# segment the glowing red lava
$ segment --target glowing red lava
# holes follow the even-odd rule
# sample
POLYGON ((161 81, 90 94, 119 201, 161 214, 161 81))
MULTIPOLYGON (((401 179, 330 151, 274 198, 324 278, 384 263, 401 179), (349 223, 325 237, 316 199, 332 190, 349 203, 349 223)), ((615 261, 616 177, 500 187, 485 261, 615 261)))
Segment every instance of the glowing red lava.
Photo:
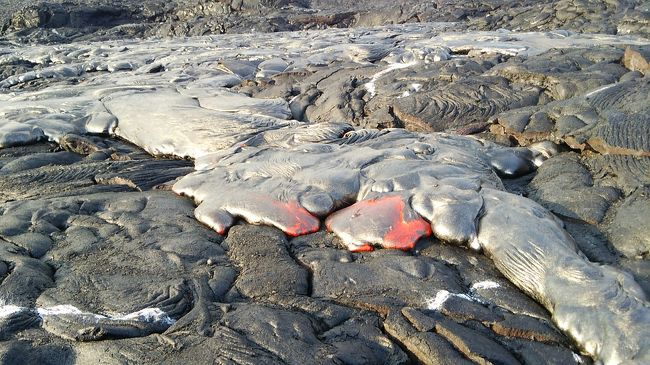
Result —
POLYGON ((377 198, 360 201, 329 216, 326 221, 326 225, 329 231, 337 233, 354 252, 373 251, 373 245, 379 245, 384 248, 391 248, 405 250, 409 250, 413 248, 418 240, 422 237, 430 236, 432 232, 430 224, 416 213, 408 204, 405 197, 396 194, 382 196, 377 198), (348 243, 344 237, 355 237, 359 239, 348 243), (362 243, 357 240, 368 241, 362 243))

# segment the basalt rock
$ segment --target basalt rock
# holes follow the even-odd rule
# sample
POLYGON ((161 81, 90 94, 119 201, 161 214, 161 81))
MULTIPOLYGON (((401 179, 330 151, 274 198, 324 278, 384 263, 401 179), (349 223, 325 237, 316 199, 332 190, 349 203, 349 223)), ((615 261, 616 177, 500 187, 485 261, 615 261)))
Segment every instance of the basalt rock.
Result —
MULTIPOLYGON (((631 269, 637 280, 644 279, 643 251, 624 243, 638 231, 622 224, 614 236, 599 229, 644 209, 644 197, 623 189, 621 196, 610 185, 624 185, 592 168, 600 154, 644 148, 632 119, 644 111, 646 81, 619 65, 623 44, 642 45, 645 39, 552 32, 539 33, 481 32, 463 34, 443 32, 450 25, 413 24, 371 29, 154 40, 76 43, 60 47, 2 45, 4 64, 20 60, 40 65, 0 81, 1 136, 10 145, 32 144, 47 139, 68 152, 49 144, 13 148, 1 157, 6 196, 0 208, 2 317, 12 323, 4 338, 27 338, 30 345, 72 339, 79 356, 93 363, 102 351, 133 362, 158 363, 163 359, 188 359, 200 347, 211 349, 208 359, 302 363, 383 359, 402 364, 409 356, 494 362, 515 363, 525 358, 575 359, 563 331, 596 360, 608 363, 647 357, 648 304, 642 289, 621 267, 631 269), (567 145, 544 144, 508 148, 475 137, 417 133, 396 128, 358 130, 353 124, 391 126, 402 123, 395 103, 439 90, 467 98, 455 108, 479 124, 497 112, 495 121, 505 128, 506 113, 517 113, 506 134, 522 144, 548 138, 567 145), (531 199, 510 193, 523 192, 563 216, 571 233, 588 232, 576 245, 560 219, 531 199), (555 186, 582 192, 590 198, 579 202, 551 192, 555 186), (633 257, 606 256, 608 238, 633 257), (398 321, 393 340, 385 335, 395 312, 404 316, 408 326, 398 321), (609 88, 589 92, 591 75, 597 83, 622 80, 609 88), (36 313, 42 322, 14 321, 18 313, 36 313), (128 144, 112 141, 108 135, 124 138, 156 156, 157 160, 128 144), (543 79, 566 77, 565 93, 543 79), (512 73, 496 74, 506 65, 524 64, 512 73), (153 189, 171 187, 191 200, 153 189), (581 152, 580 158, 561 152, 568 147, 581 152), (576 48, 564 55, 548 48, 576 48), (187 175, 189 162, 177 158, 193 159, 194 171, 187 175), (583 51, 596 41, 600 50, 583 51), (466 248, 484 252, 483 256, 467 253, 466 248), (329 80, 345 90, 326 87, 329 80), (276 228, 251 227, 242 221, 276 228), (403 249, 374 251, 378 247, 403 249)), ((440 114, 447 124, 462 123, 463 116, 440 114)), ((472 123, 452 128, 464 133, 482 129, 472 123)))
POLYGON ((456 82, 441 90, 409 96, 398 100, 393 107, 394 112, 407 130, 422 131, 443 131, 459 129, 468 125, 487 126, 487 122, 490 117, 505 110, 514 109, 537 104, 539 91, 536 87, 528 87, 520 88, 511 86, 505 79, 488 77, 456 82))

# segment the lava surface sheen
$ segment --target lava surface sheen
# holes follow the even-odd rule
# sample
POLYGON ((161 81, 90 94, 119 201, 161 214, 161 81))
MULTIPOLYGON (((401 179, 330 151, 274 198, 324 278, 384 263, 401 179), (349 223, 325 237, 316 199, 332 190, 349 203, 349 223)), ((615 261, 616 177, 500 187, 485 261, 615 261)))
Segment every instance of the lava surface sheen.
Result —
POLYGON ((304 208, 296 202, 292 202, 270 201, 270 204, 277 208, 277 216, 283 216, 283 221, 294 220, 294 225, 284 227, 283 230, 288 236, 298 236, 316 232, 320 227, 320 223, 318 218, 313 216, 304 208), (284 218, 285 215, 288 218, 284 218))
POLYGON ((430 236, 432 232, 430 224, 418 215, 400 195, 386 195, 367 200, 360 201, 329 216, 325 223, 328 230, 334 232, 350 232, 355 239, 351 237, 350 250, 354 252, 370 251, 374 250, 373 245, 379 245, 384 248, 407 250, 412 249, 420 238, 430 236))

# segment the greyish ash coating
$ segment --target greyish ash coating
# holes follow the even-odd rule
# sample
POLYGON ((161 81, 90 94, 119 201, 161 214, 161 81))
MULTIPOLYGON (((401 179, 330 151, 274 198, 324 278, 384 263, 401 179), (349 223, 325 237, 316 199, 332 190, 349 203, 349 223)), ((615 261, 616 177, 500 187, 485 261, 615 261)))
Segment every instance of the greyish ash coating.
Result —
MULTIPOLYGON (((643 39, 598 35, 568 35, 561 33, 533 33, 483 32, 475 34, 443 33, 430 38, 431 32, 439 32, 443 26, 426 24, 316 33, 191 38, 186 40, 73 44, 57 47, 4 47, 3 64, 23 60, 48 66, 4 79, 0 86, 17 91, 0 96, 3 147, 49 139, 60 143, 67 134, 106 133, 126 139, 153 154, 195 158, 197 171, 176 182, 174 191, 192 197, 198 205, 195 217, 219 231, 228 230, 238 216, 250 222, 276 226, 288 233, 301 234, 317 231, 320 219, 341 208, 396 193, 430 224, 434 235, 443 240, 483 250, 505 276, 550 311, 556 324, 594 357, 607 363, 649 359, 650 310, 643 291, 628 274, 608 265, 597 265, 584 258, 556 217, 535 202, 506 192, 499 175, 515 177, 532 171, 539 150, 506 148, 470 137, 416 133, 403 130, 356 130, 346 123, 315 124, 289 119, 295 114, 290 101, 250 98, 226 89, 256 75, 263 79, 276 72, 298 73, 333 64, 359 67, 371 82, 378 82, 388 69, 399 70, 445 59, 455 50, 488 50, 497 54, 533 56, 553 47, 573 47, 591 44, 645 44, 643 39), (277 202, 304 210, 300 223, 295 215, 278 215, 277 202), (310 225, 307 231, 291 231, 296 223, 310 225), (41 90, 20 91, 25 84, 41 90), (224 97, 237 106, 223 102, 224 97)), ((500 80, 493 84, 494 92, 515 95, 476 113, 484 119, 509 107, 518 108, 538 102, 534 86, 519 90, 500 87, 509 83, 500 80)), ((380 245, 385 227, 354 227, 334 224, 329 228, 353 249, 368 243, 380 245)), ((111 330, 128 337, 161 331, 137 324, 129 330, 102 322, 95 327, 111 336, 111 330)), ((178 304, 182 295, 168 290, 155 297, 152 304, 178 304)), ((190 285, 196 298, 201 298, 205 285, 198 281, 190 285)), ((236 315, 224 318, 236 328, 240 320, 236 315)), ((43 322, 56 333, 56 322, 43 322)), ((71 321, 87 322, 87 314, 71 321)), ((381 213, 369 211, 370 218, 381 213)))

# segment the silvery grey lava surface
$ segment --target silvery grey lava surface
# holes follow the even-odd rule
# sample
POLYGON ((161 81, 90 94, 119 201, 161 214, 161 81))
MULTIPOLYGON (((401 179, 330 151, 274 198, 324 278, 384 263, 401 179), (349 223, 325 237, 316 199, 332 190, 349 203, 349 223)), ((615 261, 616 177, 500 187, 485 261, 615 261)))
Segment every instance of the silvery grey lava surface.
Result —
POLYGON ((0 144, 7 151, 0 173, 3 187, 0 332, 5 360, 34 347, 33 362, 48 354, 58 361, 104 361, 102 351, 135 362, 183 361, 200 355, 223 362, 262 363, 357 362, 361 363, 460 362, 524 363, 583 361, 580 351, 608 364, 648 361, 650 310, 644 289, 647 246, 626 243, 644 224, 613 225, 648 209, 642 172, 599 159, 617 158, 642 164, 648 157, 648 145, 640 131, 648 111, 646 40, 638 37, 569 32, 454 32, 454 24, 431 23, 324 31, 74 43, 53 46, 2 44, 0 63, 13 74, 0 81, 0 144), (593 165, 625 170, 634 177, 610 175, 596 183, 593 165), (158 157, 193 158, 194 170, 188 161, 153 159, 135 147, 108 137, 119 137, 158 157), (603 242, 601 228, 619 229, 611 237, 615 250, 603 242), (575 199, 556 191, 567 185, 586 197, 575 199), (560 181, 544 181, 547 165, 561 173, 546 173, 560 181), (504 135, 526 147, 506 147, 504 135), (161 345, 173 355, 144 350, 161 345), (372 251, 377 247, 411 250, 411 254, 385 250, 372 251), (189 201, 155 187, 193 198, 195 209, 189 201), (53 342, 49 349, 37 344, 44 337, 53 342), (576 151, 596 151, 577 160, 576 151), (67 151, 52 151, 46 140, 67 151), (456 246, 480 251, 491 260, 456 246), (239 220, 275 228, 242 225, 239 220), (477 133, 493 141, 460 134, 477 133), (535 201, 516 194, 524 189, 535 201), (519 292, 534 298, 548 313, 519 292), (559 334, 550 321, 574 341, 559 334))

